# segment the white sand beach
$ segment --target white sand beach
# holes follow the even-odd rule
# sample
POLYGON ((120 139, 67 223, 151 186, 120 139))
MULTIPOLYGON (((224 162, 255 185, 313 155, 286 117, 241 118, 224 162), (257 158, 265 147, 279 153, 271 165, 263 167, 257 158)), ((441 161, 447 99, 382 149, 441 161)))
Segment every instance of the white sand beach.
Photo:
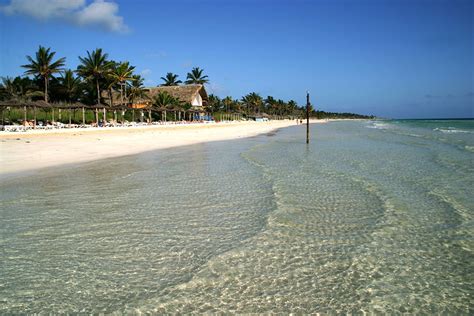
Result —
POLYGON ((116 128, 61 129, 55 130, 37 130, 19 133, 4 132, 0 133, 0 175, 12 174, 27 171, 31 171, 47 167, 84 162, 139 153, 154 150, 194 144, 211 141, 218 141, 249 137, 273 131, 279 128, 296 125, 294 120, 283 120, 281 121, 257 122, 245 122, 206 124, 172 125, 157 125, 138 127, 116 128))

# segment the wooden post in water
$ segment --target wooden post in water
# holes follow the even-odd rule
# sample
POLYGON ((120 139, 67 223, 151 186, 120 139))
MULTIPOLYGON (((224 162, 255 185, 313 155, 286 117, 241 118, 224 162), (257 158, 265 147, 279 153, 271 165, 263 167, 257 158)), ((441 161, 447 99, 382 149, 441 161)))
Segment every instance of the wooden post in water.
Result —
POLYGON ((306 143, 309 144, 309 119, 310 105, 309 96, 309 92, 307 92, 307 97, 306 95, 307 100, 306 109, 306 119, 307 123, 306 130, 306 143))

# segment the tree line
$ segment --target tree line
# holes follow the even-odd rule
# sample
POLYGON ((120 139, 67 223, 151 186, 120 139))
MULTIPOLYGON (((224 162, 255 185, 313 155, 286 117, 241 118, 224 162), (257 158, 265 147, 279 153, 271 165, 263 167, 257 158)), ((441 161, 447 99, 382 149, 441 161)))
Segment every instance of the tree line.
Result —
MULTIPOLYGON (((75 70, 65 68, 66 62, 66 57, 55 58, 56 53, 49 48, 40 46, 34 57, 26 55, 27 63, 20 67, 25 68, 24 76, 12 77, 2 77, 0 85, 0 100, 24 101, 41 100, 48 102, 64 102, 71 103, 80 102, 88 105, 105 104, 112 106, 116 104, 126 105, 149 98, 144 85, 144 78, 135 72, 136 67, 131 65, 128 61, 114 61, 100 48, 86 52, 86 56, 79 56, 80 63, 75 70)), ((300 106, 293 100, 286 101, 269 96, 265 98, 256 92, 252 92, 239 99, 235 99, 230 96, 221 98, 213 94, 209 95, 205 111, 213 114, 220 113, 238 113, 248 117, 252 116, 267 115, 273 117, 301 117, 305 115, 305 106, 300 106)), ((192 106, 181 101, 164 92, 161 92, 152 99, 148 99, 151 104, 160 108, 180 108, 184 110, 188 109, 192 106)), ((194 67, 187 75, 184 84, 209 84, 209 78, 200 67, 194 67)), ((335 113, 312 110, 311 116, 319 118, 372 118, 367 116, 350 113, 335 113)), ((169 71, 165 76, 160 78, 163 82, 160 86, 177 86, 183 84, 178 75, 169 71)))

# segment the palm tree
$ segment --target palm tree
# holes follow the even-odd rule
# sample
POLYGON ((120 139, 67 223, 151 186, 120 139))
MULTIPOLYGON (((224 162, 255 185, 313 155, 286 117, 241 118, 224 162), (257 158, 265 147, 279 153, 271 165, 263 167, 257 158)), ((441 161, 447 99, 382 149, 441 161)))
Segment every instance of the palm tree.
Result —
POLYGON ((248 94, 242 98, 242 102, 246 105, 247 109, 247 114, 250 114, 251 109, 254 113, 257 113, 262 105, 263 101, 262 97, 258 94, 254 92, 248 94))
POLYGON ((267 97, 264 101, 266 109, 266 112, 267 110, 269 114, 274 114, 276 110, 276 105, 277 101, 271 96, 267 96, 267 97))
POLYGON ((166 109, 180 104, 179 100, 170 95, 166 92, 162 91, 157 94, 153 99, 153 106, 155 106, 162 110, 164 110, 164 119, 166 122, 166 109))
POLYGON ((87 57, 79 57, 81 64, 77 68, 76 72, 85 79, 89 81, 95 81, 97 92, 97 104, 100 104, 100 80, 105 78, 110 72, 112 64, 111 62, 107 60, 108 54, 102 53, 102 49, 99 48, 91 52, 87 51, 87 57))
POLYGON ((133 73, 135 67, 130 65, 128 61, 126 62, 122 62, 117 65, 110 74, 110 75, 116 82, 120 84, 121 102, 122 106, 124 103, 124 87, 128 82, 132 82, 134 80, 133 73))
POLYGON ((242 112, 241 107, 242 106, 241 101, 240 101, 236 99, 235 100, 234 99, 230 105, 230 109, 231 111, 240 113, 242 112))
POLYGON ((211 94, 208 96, 207 109, 208 111, 214 113, 220 111, 221 107, 221 101, 219 97, 214 95, 215 94, 211 94))
POLYGON ((144 80, 140 75, 133 75, 132 77, 133 79, 129 88, 128 98, 129 102, 133 103, 135 101, 140 99, 147 98, 146 89, 145 89, 143 84, 144 80))
MULTIPOLYGON (((87 51, 87 58, 79 57, 81 64, 77 68, 76 72, 86 80, 90 82, 95 81, 97 96, 97 105, 99 105, 101 96, 100 91, 100 80, 105 79, 110 72, 113 64, 107 60, 108 54, 102 53, 102 49, 99 48, 91 52, 87 51)), ((96 120, 96 124, 98 124, 98 112, 97 107, 95 112, 96 120)), ((106 120, 105 107, 104 110, 104 124, 106 120)))
POLYGON ((40 77, 44 80, 44 101, 48 103, 48 85, 50 77, 52 74, 60 72, 65 63, 65 58, 63 57, 53 62, 55 52, 50 52, 50 48, 40 46, 36 54, 36 58, 34 59, 30 56, 26 56, 26 57, 30 63, 20 66, 27 69, 24 74, 32 75, 40 77))
POLYGON ((190 73, 187 73, 187 80, 184 82, 187 84, 205 84, 209 82, 207 74, 203 76, 203 69, 198 68, 200 67, 194 67, 190 73))
POLYGON ((177 80, 178 76, 178 75, 168 72, 166 75, 166 77, 161 77, 161 79, 165 82, 160 86, 178 86, 178 85, 183 82, 181 80, 177 80))
MULTIPOLYGON (((56 97, 62 100, 70 103, 78 101, 81 90, 83 86, 80 78, 74 76, 74 72, 69 69, 65 70, 61 77, 57 79, 56 88, 56 97)), ((69 120, 69 124, 71 124, 71 109, 68 110, 69 120)), ((73 109, 74 117, 75 115, 76 109, 73 109)), ((59 109, 59 115, 61 115, 61 109, 59 109)))
POLYGON ((289 113, 287 114, 295 115, 298 108, 298 107, 297 103, 293 100, 290 100, 287 105, 288 107, 288 108, 289 113))
POLYGON ((166 108, 172 106, 177 105, 178 101, 178 100, 166 92, 162 91, 161 90, 153 99, 153 105, 158 107, 161 108, 166 108))
POLYGON ((223 99, 222 98, 222 102, 225 107, 225 111, 228 112, 229 112, 230 107, 231 108, 234 101, 232 98, 233 97, 228 96, 223 99))
POLYGON ((20 99, 22 92, 19 88, 15 83, 15 79, 19 78, 20 80, 20 77, 13 79, 12 78, 7 76, 8 77, 1 77, 2 82, 0 84, 0 99, 3 100, 7 100, 16 101, 20 99))
POLYGON ((78 100, 81 87, 81 81, 79 77, 75 77, 73 70, 67 69, 69 70, 65 70, 61 77, 58 79, 59 83, 59 87, 58 87, 61 97, 68 102, 74 102, 78 100))
POLYGON ((26 77, 22 78, 18 76, 14 78, 6 77, 1 77, 0 90, 0 98, 6 100, 16 101, 21 102, 29 101, 35 97, 43 97, 43 92, 37 90, 38 88, 30 78, 26 77))
POLYGON ((111 69, 110 73, 106 75, 106 77, 102 80, 101 80, 100 84, 103 85, 107 92, 109 101, 109 105, 112 106, 114 105, 114 95, 113 93, 118 84, 118 80, 110 75, 114 72, 115 66, 116 66, 114 62, 111 67, 111 69))
POLYGON ((286 111, 286 106, 287 106, 285 102, 281 99, 278 99, 277 104, 278 111, 278 115, 283 115, 286 111))

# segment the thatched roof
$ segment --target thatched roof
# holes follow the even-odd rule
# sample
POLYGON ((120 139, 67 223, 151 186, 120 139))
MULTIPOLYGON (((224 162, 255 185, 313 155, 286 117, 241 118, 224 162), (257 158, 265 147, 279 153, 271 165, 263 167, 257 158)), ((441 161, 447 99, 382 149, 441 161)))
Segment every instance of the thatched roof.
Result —
POLYGON ((193 99, 195 98, 197 94, 200 94, 204 104, 208 101, 208 96, 206 91, 203 85, 198 84, 194 85, 190 85, 170 86, 163 86, 147 88, 147 93, 150 98, 152 98, 161 92, 165 92, 172 96, 172 97, 176 98, 185 103, 192 103, 193 99))
POLYGON ((0 101, 0 108, 4 108, 8 107, 19 108, 27 107, 28 108, 49 109, 76 109, 80 108, 91 109, 101 109, 105 108, 109 110, 126 110, 130 108, 127 106, 117 106, 111 107, 107 104, 86 105, 82 103, 78 102, 73 103, 59 102, 46 103, 46 102, 41 100, 35 101, 20 101, 12 100, 10 101, 0 101))
POLYGON ((19 108, 23 107, 34 108, 32 107, 49 109, 53 108, 58 109, 71 109, 84 107, 88 108, 89 106, 83 104, 78 102, 74 103, 68 103, 60 102, 48 103, 42 100, 34 101, 21 101, 12 100, 8 101, 0 101, 0 107, 8 107, 19 108))

